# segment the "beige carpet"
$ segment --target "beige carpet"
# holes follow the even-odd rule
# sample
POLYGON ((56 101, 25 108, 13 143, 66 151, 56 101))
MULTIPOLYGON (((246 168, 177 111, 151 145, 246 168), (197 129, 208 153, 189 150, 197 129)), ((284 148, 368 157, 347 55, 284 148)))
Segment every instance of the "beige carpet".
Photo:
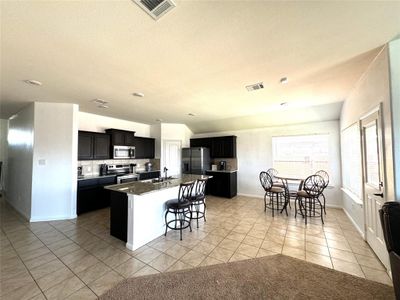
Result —
POLYGON ((360 278, 279 254, 265 257, 180 271, 127 279, 100 297, 100 299, 352 299, 394 299, 393 287, 360 278))

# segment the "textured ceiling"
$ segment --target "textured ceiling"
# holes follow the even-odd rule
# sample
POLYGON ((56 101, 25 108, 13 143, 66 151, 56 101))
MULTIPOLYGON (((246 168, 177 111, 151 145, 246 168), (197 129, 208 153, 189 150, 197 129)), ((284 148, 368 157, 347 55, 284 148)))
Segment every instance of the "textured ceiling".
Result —
POLYGON ((196 132, 219 130, 223 127, 237 127, 266 126, 291 121, 277 116, 287 110, 318 111, 319 119, 338 119, 339 113, 333 116, 331 107, 338 107, 377 53, 380 47, 400 32, 400 2, 334 2, 210 1, 176 1, 177 7, 157 22, 152 19, 130 0, 122 1, 1 1, 1 118, 7 118, 31 101, 62 102, 78 103, 82 111, 151 124, 158 118, 166 122, 185 123, 196 132), (265 89, 247 93, 245 85, 264 81, 265 89), (97 97, 110 102, 110 109, 99 109, 91 101, 97 97), (44 83, 41 87, 26 85, 24 79, 35 79, 44 83), (290 79, 287 85, 279 85, 279 79, 286 76, 290 79), (132 97, 132 92, 144 92, 145 98, 132 97), (285 108, 279 107, 280 102, 289 102, 285 108), (194 113, 196 117, 189 117, 187 113, 194 113), (252 122, 258 118, 264 122, 252 122), (270 118, 260 118, 266 114, 270 118))

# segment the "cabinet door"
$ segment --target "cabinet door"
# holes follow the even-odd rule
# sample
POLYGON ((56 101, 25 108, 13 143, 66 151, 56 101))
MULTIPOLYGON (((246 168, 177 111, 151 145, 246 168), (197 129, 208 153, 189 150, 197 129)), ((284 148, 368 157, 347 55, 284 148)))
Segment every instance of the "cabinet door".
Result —
POLYGON ((112 135, 112 145, 116 145, 120 146, 121 145, 125 145, 125 133, 121 131, 113 131, 111 137, 112 135))
POLYGON ((139 137, 135 137, 135 143, 134 141, 135 151, 135 157, 136 159, 140 159, 145 158, 145 142, 143 138, 139 137))
POLYGON ((146 138, 144 139, 145 153, 145 158, 154 158, 155 156, 155 140, 152 138, 146 138))
POLYGON ((126 132, 125 132, 125 140, 124 145, 129 146, 135 146, 135 138, 134 133, 126 132))
POLYGON ((224 147, 223 138, 219 137, 212 139, 211 151, 211 155, 209 155, 213 158, 223 158, 224 156, 224 147))
POLYGON ((110 136, 107 134, 94 134, 94 156, 93 154, 94 159, 109 159, 110 157, 110 136))
POLYGON ((190 147, 203 147, 211 149, 212 142, 212 138, 197 138, 195 139, 191 139, 190 142, 190 147))
POLYGON ((88 132, 79 132, 78 135, 78 160, 88 160, 93 159, 93 134, 88 132))

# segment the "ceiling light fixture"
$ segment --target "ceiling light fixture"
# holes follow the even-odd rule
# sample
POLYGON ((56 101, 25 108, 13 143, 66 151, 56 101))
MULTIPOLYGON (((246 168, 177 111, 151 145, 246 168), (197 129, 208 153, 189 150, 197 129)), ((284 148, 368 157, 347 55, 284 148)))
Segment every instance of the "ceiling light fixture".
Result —
POLYGON ((31 85, 42 86, 42 82, 35 80, 24 80, 24 82, 31 85))
POLYGON ((138 97, 144 97, 144 93, 139 92, 135 92, 131 95, 138 97))
POLYGON ((288 102, 283 102, 279 104, 282 106, 287 106, 288 104, 288 102))
POLYGON ((104 104, 100 105, 97 106, 97 107, 102 109, 106 109, 110 107, 109 106, 104 104))
POLYGON ((288 82, 288 78, 286 77, 284 77, 280 79, 280 83, 283 84, 287 84, 288 82))
POLYGON ((93 102, 100 105, 104 105, 108 103, 109 103, 109 102, 102 99, 97 98, 91 101, 93 102))
POLYGON ((188 113, 188 116, 194 117, 195 115, 196 114, 190 113, 188 113))
POLYGON ((158 118, 154 121, 158 122, 162 122, 163 120, 159 118, 158 118))
POLYGON ((246 88, 248 91, 252 91, 262 89, 264 88, 264 86, 263 82, 260 82, 258 83, 246 86, 246 88))

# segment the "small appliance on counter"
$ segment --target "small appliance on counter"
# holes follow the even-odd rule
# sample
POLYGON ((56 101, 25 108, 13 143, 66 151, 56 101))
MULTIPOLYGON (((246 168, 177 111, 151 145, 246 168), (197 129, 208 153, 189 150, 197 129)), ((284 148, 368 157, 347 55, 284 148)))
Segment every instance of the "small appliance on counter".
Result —
POLYGON ((224 171, 226 170, 226 161, 220 161, 219 164, 219 170, 224 171))
POLYGON ((148 172, 152 171, 152 167, 153 167, 151 162, 147 162, 146 164, 145 162, 145 171, 148 172))
POLYGON ((82 171, 83 173, 83 169, 82 166, 78 166, 77 169, 77 173, 78 177, 82 177, 83 175, 82 171))
POLYGON ((211 170, 213 171, 217 171, 218 170, 218 166, 216 164, 212 164, 211 166, 211 170))
POLYGON ((108 169, 108 168, 107 164, 101 164, 100 167, 100 175, 102 176, 107 175, 108 169))

